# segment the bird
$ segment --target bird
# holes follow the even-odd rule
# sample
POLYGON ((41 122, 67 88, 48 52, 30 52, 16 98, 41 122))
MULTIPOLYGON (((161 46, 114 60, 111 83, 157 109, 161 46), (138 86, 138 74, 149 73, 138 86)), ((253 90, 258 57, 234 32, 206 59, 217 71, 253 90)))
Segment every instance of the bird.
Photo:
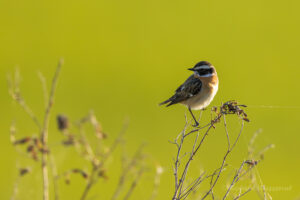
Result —
POLYGON ((165 101, 164 101, 158 105, 162 105, 167 104, 166 107, 179 103, 185 105, 188 109, 192 116, 195 122, 194 127, 198 127, 199 123, 196 119, 192 111, 193 110, 203 110, 211 103, 215 96, 218 90, 219 82, 216 70, 214 66, 210 63, 206 61, 201 61, 196 63, 193 68, 189 68, 188 70, 193 71, 193 74, 182 84, 176 89, 175 94, 165 101))

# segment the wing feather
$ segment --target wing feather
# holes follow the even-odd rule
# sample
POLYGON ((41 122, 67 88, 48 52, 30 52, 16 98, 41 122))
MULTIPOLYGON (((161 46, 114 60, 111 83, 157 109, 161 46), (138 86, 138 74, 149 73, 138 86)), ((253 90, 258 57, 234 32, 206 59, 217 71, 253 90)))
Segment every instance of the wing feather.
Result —
POLYGON ((176 89, 175 93, 172 97, 165 101, 160 104, 160 105, 164 104, 169 103, 167 106, 173 105, 174 104, 179 103, 188 99, 199 93, 201 89, 202 85, 202 84, 201 80, 194 77, 194 75, 191 75, 185 82, 176 89))

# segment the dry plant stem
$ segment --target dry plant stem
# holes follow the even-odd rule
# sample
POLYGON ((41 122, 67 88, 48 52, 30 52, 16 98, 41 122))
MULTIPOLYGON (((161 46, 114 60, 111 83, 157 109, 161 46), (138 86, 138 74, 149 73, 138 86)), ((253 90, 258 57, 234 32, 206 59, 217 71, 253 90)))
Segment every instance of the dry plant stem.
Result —
MULTIPOLYGON (((211 178, 210 184, 210 188, 212 186, 214 178, 214 174, 211 178)), ((214 197, 213 188, 211 191, 211 196, 213 200, 216 199, 214 197)))
POLYGON ((221 169, 218 174, 215 180, 207 193, 203 196, 202 200, 206 198, 211 192, 215 186, 218 181, 222 171, 225 165, 226 160, 231 151, 233 150, 236 145, 237 141, 238 141, 243 129, 244 125, 244 121, 242 119, 242 126, 239 133, 232 146, 230 144, 230 140, 228 131, 227 126, 225 114, 223 114, 223 118, 224 122, 225 130, 228 142, 228 149, 224 157, 220 169, 221 167, 221 169))
POLYGON ((119 144, 122 140, 123 136, 125 133, 128 127, 129 122, 126 120, 121 131, 120 132, 118 136, 114 141, 109 150, 106 154, 103 155, 101 162, 95 165, 94 163, 93 165, 92 172, 91 172, 87 183, 82 195, 80 199, 83 200, 85 200, 90 190, 95 183, 96 181, 96 177, 99 170, 104 165, 106 161, 111 155, 115 150, 119 144))
POLYGON ((81 137, 81 142, 86 152, 88 157, 87 159, 93 163, 94 165, 98 162, 96 157, 95 156, 94 152, 91 146, 86 138, 84 129, 83 128, 81 123, 79 126, 79 129, 81 137))
POLYGON ((215 170, 211 175, 206 175, 208 176, 203 177, 205 173, 204 171, 193 183, 192 183, 184 190, 182 195, 181 195, 180 199, 184 199, 183 200, 187 198, 190 193, 197 190, 198 189, 200 184, 205 180, 209 178, 211 178, 215 176, 218 172, 221 169, 219 168, 215 170))
POLYGON ((270 144, 268 145, 259 152, 258 151, 257 156, 261 156, 262 155, 269 150, 269 149, 274 148, 275 145, 274 144, 270 144))
MULTIPOLYGON (((181 180, 183 179, 184 180, 183 178, 185 177, 189 167, 190 163, 193 159, 195 155, 198 151, 203 143, 203 142, 208 134, 210 130, 213 126, 213 122, 210 127, 207 130, 203 136, 200 142, 195 149, 195 144, 197 143, 194 143, 193 150, 190 157, 189 158, 189 159, 186 164, 184 168, 184 170, 181 177, 181 180)), ((181 185, 183 185, 183 182, 181 181, 180 184, 181 185)), ((198 135, 195 141, 196 142, 197 142, 196 140, 198 139, 198 135)))
POLYGON ((58 182, 58 176, 57 169, 53 155, 50 155, 50 166, 52 170, 53 183, 53 187, 55 200, 59 200, 58 182))
POLYGON ((172 143, 176 145, 177 149, 176 159, 174 161, 175 190, 173 195, 172 200, 179 200, 187 198, 191 192, 194 192, 198 189, 201 182, 210 177, 211 178, 209 190, 205 194, 201 199, 205 199, 210 193, 214 200, 213 190, 218 181, 223 170, 226 165, 226 160, 228 156, 232 151, 236 145, 239 139, 243 129, 244 125, 244 121, 249 122, 247 115, 239 106, 246 107, 245 105, 239 105, 234 101, 229 101, 221 105, 219 112, 217 107, 212 109, 217 115, 212 119, 210 123, 200 128, 194 128, 191 132, 186 133, 187 121, 183 130, 172 143), (211 128, 215 128, 215 124, 219 122, 223 116, 225 129, 227 140, 227 150, 223 158, 222 163, 220 167, 214 171, 214 173, 203 178, 204 173, 185 188, 184 189, 184 184, 186 179, 190 164, 199 150, 208 134, 210 133, 211 128), (236 114, 242 120, 242 125, 239 133, 232 145, 231 144, 229 134, 227 128, 225 114, 236 114), (189 154, 186 153, 181 156, 182 147, 184 142, 185 138, 195 132, 197 132, 194 142, 192 150, 189 154), (179 177, 178 172, 182 157, 187 156, 185 155, 189 155, 188 160, 184 164, 183 171, 179 177), (204 128, 207 129, 198 143, 199 131, 204 128), (180 142, 177 141, 180 137, 180 142))
MULTIPOLYGON (((240 167, 236 173, 233 179, 233 180, 230 185, 225 194, 223 198, 223 200, 225 200, 228 195, 230 191, 233 187, 240 179, 241 178, 247 174, 248 174, 248 172, 252 170, 255 166, 255 165, 250 166, 250 168, 243 173, 242 174, 242 170, 246 162, 244 161, 243 161, 240 167)), ((241 195, 241 194, 238 196, 243 196, 244 194, 241 195)), ((250 190, 252 189, 250 188, 248 189, 250 190)), ((248 190, 246 191, 250 192, 248 190)))
POLYGON ((97 170, 94 166, 90 175, 90 177, 86 186, 82 195, 80 199, 83 200, 85 200, 89 192, 95 181, 95 179, 94 181, 97 170))
POLYGON ((144 146, 143 144, 136 152, 134 156, 129 163, 123 170, 121 176, 120 176, 118 184, 112 197, 111 200, 116 200, 119 196, 122 190, 128 174, 131 170, 131 169, 135 167, 141 154, 142 150, 144 146))
POLYGON ((20 176, 18 176, 14 184, 13 193, 10 199, 11 200, 16 200, 16 197, 19 191, 19 188, 20 176))
POLYGON ((190 163, 190 162, 193 158, 195 152, 195 148, 198 140, 199 135, 199 131, 196 136, 192 150, 190 154, 190 158, 185 168, 183 173, 182 174, 180 182, 181 182, 179 192, 179 197, 181 196, 183 185, 184 182, 187 174, 190 163))
POLYGON ((263 184, 262 189, 263 187, 264 200, 267 200, 266 191, 265 190, 265 186, 263 184))
POLYGON ((45 104, 45 108, 47 108, 47 106, 48 102, 47 102, 49 98, 48 95, 49 95, 48 92, 46 81, 46 79, 42 73, 40 72, 38 72, 38 75, 42 85, 43 92, 45 104))
POLYGON ((227 196, 234 185, 240 178, 240 176, 241 170, 242 170, 245 163, 246 162, 243 162, 237 172, 233 179, 232 183, 231 184, 227 190, 223 198, 223 200, 226 199, 227 196))
POLYGON ((47 107, 46 108, 43 125, 41 132, 41 140, 43 147, 44 151, 42 153, 42 164, 43 182, 43 200, 49 200, 49 187, 48 168, 48 152, 47 154, 48 130, 49 122, 51 109, 53 105, 56 88, 59 74, 62 66, 62 59, 58 64, 55 74, 53 78, 50 94, 47 107))
POLYGON ((13 100, 14 100, 19 104, 32 120, 38 128, 40 131, 41 129, 41 125, 39 121, 36 116, 31 109, 26 103, 22 96, 21 97, 19 86, 19 79, 18 72, 16 72, 15 80, 15 84, 13 86, 13 82, 12 80, 8 75, 7 80, 9 93, 13 100))
MULTIPOLYGON (((177 142, 177 138, 174 143, 174 145, 175 143, 178 149, 176 158, 175 163, 174 171, 175 181, 175 191, 172 200, 176 200, 181 199, 182 188, 185 180, 186 175, 188 171, 189 166, 195 155, 203 144, 203 142, 211 129, 215 126, 213 125, 218 122, 222 115, 218 115, 214 120, 212 120, 210 124, 204 127, 209 126, 208 127, 205 133, 202 137, 201 141, 197 144, 199 133, 198 133, 194 143, 192 151, 189 158, 179 179, 178 181, 178 170, 180 163, 180 155, 182 147, 185 137, 189 136, 192 133, 197 132, 202 128, 198 129, 195 129, 186 134, 185 135, 185 131, 187 126, 187 121, 184 129, 181 134, 181 140, 179 144, 177 142)), ((223 169, 219 170, 222 171, 222 170, 223 169)))
POLYGON ((252 190, 251 189, 250 187, 248 190, 243 193, 238 195, 238 196, 233 199, 236 200, 240 198, 252 190))
POLYGON ((175 200, 177 196, 179 188, 178 173, 178 171, 180 163, 180 155, 181 151, 185 136, 185 132, 188 124, 187 123, 187 117, 185 116, 186 121, 185 126, 183 130, 180 134, 181 137, 180 144, 177 143, 177 140, 179 136, 177 138, 175 142, 175 143, 177 147, 177 153, 174 169, 175 186, 175 190, 173 198, 175 200))
POLYGON ((161 173, 163 172, 160 172, 157 170, 154 181, 154 187, 152 191, 152 193, 150 197, 150 200, 152 200, 156 199, 158 193, 159 185, 160 187, 160 183, 161 173))
POLYGON ((136 177, 135 179, 132 183, 130 187, 128 192, 127 193, 124 198, 124 200, 128 200, 132 194, 137 185, 138 184, 141 177, 144 171, 144 170, 142 167, 138 172, 136 177))

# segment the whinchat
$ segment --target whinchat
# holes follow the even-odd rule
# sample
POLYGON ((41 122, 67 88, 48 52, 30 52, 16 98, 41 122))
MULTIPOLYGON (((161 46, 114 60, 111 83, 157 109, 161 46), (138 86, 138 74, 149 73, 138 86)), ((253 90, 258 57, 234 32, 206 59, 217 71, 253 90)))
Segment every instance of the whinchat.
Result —
POLYGON ((164 102, 160 103, 160 105, 166 104, 168 106, 179 103, 186 105, 193 118, 195 122, 195 126, 199 126, 198 122, 193 114, 192 110, 196 110, 205 109, 211 102, 216 94, 218 90, 218 85, 219 83, 217 73, 213 65, 206 61, 200 61, 192 68, 187 69, 195 73, 189 77, 184 83, 177 88, 174 95, 164 102))

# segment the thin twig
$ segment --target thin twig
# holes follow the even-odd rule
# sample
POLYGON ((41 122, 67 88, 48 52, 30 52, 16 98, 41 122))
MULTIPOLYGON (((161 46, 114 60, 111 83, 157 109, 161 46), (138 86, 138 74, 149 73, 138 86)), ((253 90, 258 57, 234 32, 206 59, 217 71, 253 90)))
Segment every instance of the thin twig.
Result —
POLYGON ((230 146, 229 136, 226 122, 225 115, 224 113, 223 115, 224 123, 226 135, 228 140, 228 148, 227 152, 226 152, 224 157, 220 168, 221 168, 221 169, 218 174, 213 184, 210 188, 208 192, 203 196, 202 200, 206 198, 210 193, 215 186, 218 181, 221 174, 223 168, 224 168, 226 160, 228 156, 235 146, 237 142, 238 141, 243 129, 244 125, 244 121, 242 119, 242 126, 239 133, 232 146, 230 146))
POLYGON ((223 200, 226 199, 226 198, 229 193, 231 189, 234 185, 239 179, 240 178, 239 176, 243 167, 245 163, 245 161, 243 161, 240 167, 236 173, 236 175, 234 177, 232 182, 226 192, 223 198, 223 200))
POLYGON ((38 119, 34 113, 28 105, 27 105, 20 92, 19 83, 19 73, 20 72, 16 71, 15 77, 15 81, 13 84, 13 81, 11 77, 9 76, 7 76, 7 80, 8 88, 9 93, 13 100, 17 102, 23 109, 25 112, 32 120, 40 131, 41 129, 41 125, 38 119))
POLYGON ((128 165, 125 166, 119 179, 118 184, 115 190, 111 199, 112 200, 116 200, 119 196, 121 192, 125 182, 128 174, 131 170, 132 168, 136 166, 138 160, 141 155, 142 150, 144 146, 143 144, 142 146, 140 146, 131 160, 128 165))
MULTIPOLYGON (((82 195, 80 199, 83 200, 85 200, 90 190, 93 186, 95 184, 96 180, 95 180, 98 174, 99 169, 101 169, 104 165, 107 160, 115 150, 123 138, 123 136, 128 128, 129 123, 130 122, 126 119, 121 131, 119 133, 118 137, 116 138, 111 146, 108 151, 102 157, 102 158, 101 162, 95 163, 93 163, 93 167, 91 172, 87 183, 85 187, 82 195)), ((81 120, 80 123, 84 123, 85 122, 87 118, 85 118, 81 120)))
MULTIPOLYGON (((183 185, 184 181, 185 181, 188 170, 190 163, 191 162, 188 162, 185 168, 184 172, 181 177, 180 181, 181 183, 179 191, 179 197, 181 196, 183 185)), ((192 150, 190 154, 190 160, 192 160, 195 152, 195 148, 198 140, 199 134, 199 132, 196 136, 192 150)))
POLYGON ((131 196, 134 190, 139 182, 140 179, 144 171, 144 170, 142 167, 138 172, 136 177, 132 183, 129 189, 124 198, 124 200, 128 200, 131 196))
POLYGON ((45 76, 40 72, 38 72, 38 75, 42 85, 43 92, 45 104, 45 108, 47 108, 49 96, 47 95, 49 95, 48 92, 46 80, 45 76))
POLYGON ((158 165, 156 168, 156 174, 154 180, 154 185, 151 196, 150 195, 150 200, 155 200, 157 196, 159 187, 160 186, 160 182, 161 174, 163 173, 163 169, 162 167, 158 165))
POLYGON ((238 195, 238 196, 233 199, 236 200, 240 198, 252 190, 251 189, 250 187, 248 190, 243 193, 238 195))
POLYGON ((47 151, 48 151, 47 147, 48 139, 48 130, 50 115, 51 109, 54 103, 54 98, 58 79, 61 68, 63 63, 62 60, 60 60, 57 67, 54 77, 53 77, 51 89, 48 102, 48 105, 46 109, 44 118, 43 127, 41 133, 41 140, 44 151, 42 153, 42 162, 43 182, 43 200, 49 200, 49 188, 48 169, 48 155, 47 151))
MULTIPOLYGON (((193 148, 189 158, 185 165, 184 169, 178 181, 178 163, 180 163, 179 159, 179 155, 185 138, 187 136, 192 132, 196 132, 195 129, 190 132, 190 133, 186 134, 185 133, 185 128, 182 134, 182 138, 180 144, 177 143, 177 141, 175 141, 176 146, 177 144, 178 149, 177 154, 177 158, 175 162, 175 169, 174 171, 175 181, 177 181, 175 187, 175 191, 172 200, 176 200, 181 199, 181 195, 182 189, 185 179, 189 166, 194 157, 200 148, 202 146, 203 142, 211 129, 212 128, 214 127, 214 124, 218 122, 222 115, 218 115, 214 120, 212 120, 209 126, 206 131, 202 137, 201 141, 197 144, 199 133, 198 133, 196 138, 194 142, 193 148)), ((186 125, 184 126, 187 126, 187 122, 186 125)))
POLYGON ((176 159, 174 167, 174 171, 175 185, 175 191, 173 197, 174 200, 176 199, 179 189, 180 185, 178 184, 180 184, 178 180, 178 171, 180 163, 180 155, 181 151, 185 136, 185 132, 187 127, 187 117, 185 116, 186 121, 185 126, 182 132, 180 133, 181 139, 179 144, 178 145, 177 140, 179 136, 177 138, 175 141, 175 143, 177 147, 177 152, 176 159))
POLYGON ((13 192, 11 197, 10 200, 15 200, 18 198, 16 198, 19 192, 19 183, 21 178, 22 177, 18 176, 15 181, 13 189, 13 192))
POLYGON ((52 154, 50 156, 50 164, 52 172, 53 186, 54 196, 55 200, 59 200, 59 196, 58 183, 58 176, 57 169, 56 165, 55 160, 52 154))
POLYGON ((203 177, 205 173, 202 173, 194 182, 194 183, 187 187, 184 191, 187 191, 185 192, 181 195, 180 199, 184 199, 183 200, 187 198, 190 193, 198 190, 200 184, 207 179, 213 177, 217 174, 219 170, 222 170, 219 168, 217 169, 211 174, 204 177, 203 177))

